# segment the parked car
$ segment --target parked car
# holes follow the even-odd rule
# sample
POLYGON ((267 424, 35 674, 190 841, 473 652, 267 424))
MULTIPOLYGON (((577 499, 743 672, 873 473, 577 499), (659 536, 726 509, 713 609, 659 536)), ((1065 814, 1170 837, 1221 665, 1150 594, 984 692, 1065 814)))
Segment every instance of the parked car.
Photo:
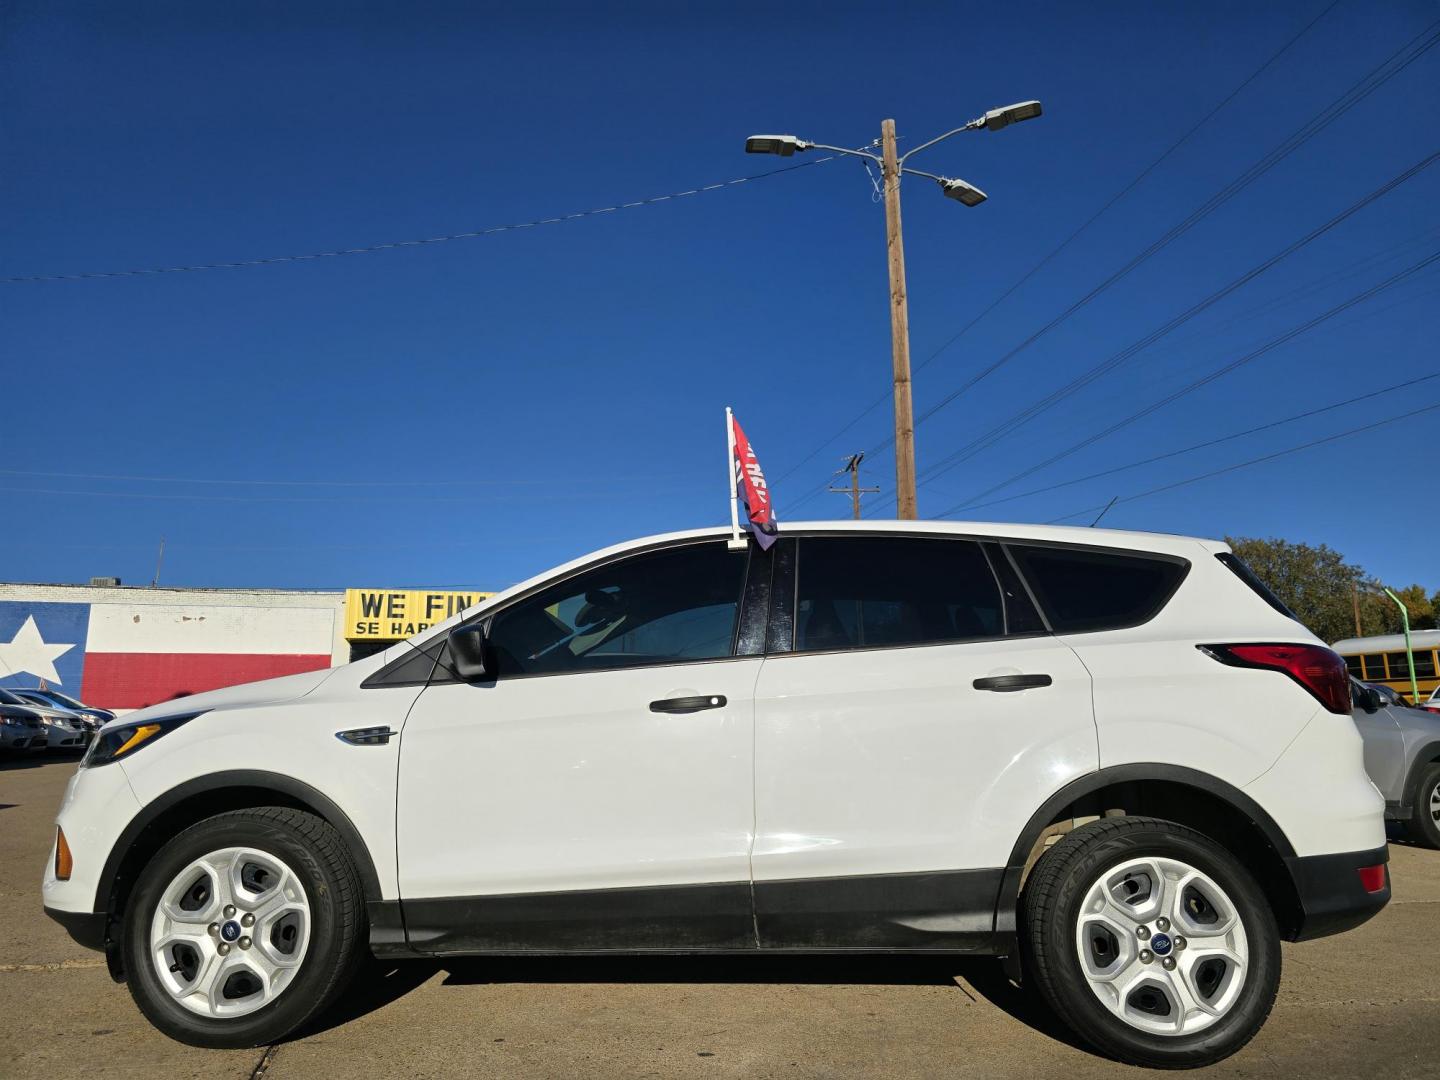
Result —
POLYGON ((43 745, 45 741, 45 731, 38 718, 27 710, 0 704, 0 751, 21 751, 29 749, 37 743, 43 745))
POLYGON ((84 944, 102 949, 148 1019, 173 1039, 213 1048, 269 1044, 313 1018, 355 975, 365 948, 384 958, 559 952, 907 952, 1005 956, 1082 1038, 1123 1061, 1170 1068, 1215 1062, 1249 1041, 1272 1008, 1280 977, 1280 941, 1319 938, 1364 923, 1390 899, 1382 800, 1365 773, 1343 660, 1298 624, 1221 542, 1081 528, 901 522, 785 526, 769 549, 732 550, 721 530, 669 534, 610 547, 507 590, 408 641, 346 666, 199 694, 107 723, 67 788, 43 885, 45 909, 84 944))
MULTIPOLYGON (((78 712, 70 708, 56 704, 48 700, 41 692, 23 688, 14 688, 11 692, 28 704, 57 713, 69 724, 79 730, 86 744, 98 731, 105 721, 101 721, 86 713, 78 712)), ((115 714, 110 714, 109 718, 113 719, 115 714)))
POLYGON ((113 711, 89 706, 56 690, 50 689, 20 689, 16 688, 12 691, 20 697, 56 708, 66 710, 89 722, 95 729, 117 716, 113 711))
MULTIPOLYGON (((69 712, 40 704, 23 698, 11 690, 0 688, 0 704, 21 707, 34 714, 42 726, 46 737, 45 746, 51 749, 63 749, 76 750, 83 749, 90 742, 90 733, 80 718, 69 712)), ((38 745, 31 749, 41 749, 38 745)))
POLYGON ((1352 697, 1356 706, 1354 718, 1363 740, 1366 770, 1386 800, 1386 818, 1402 823, 1409 839, 1428 848, 1440 848, 1440 715, 1410 705, 1405 699, 1387 686, 1363 683, 1352 679, 1352 697))

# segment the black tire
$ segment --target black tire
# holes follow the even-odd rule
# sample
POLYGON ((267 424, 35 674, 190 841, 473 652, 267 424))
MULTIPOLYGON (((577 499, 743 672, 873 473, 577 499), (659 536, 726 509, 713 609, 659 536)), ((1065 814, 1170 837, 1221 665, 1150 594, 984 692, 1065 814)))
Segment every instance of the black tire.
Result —
POLYGON ((1410 819, 1406 823, 1406 832, 1409 838, 1418 845, 1433 849, 1440 849, 1440 821, 1436 820, 1431 804, 1432 797, 1440 786, 1440 761, 1420 767, 1415 785, 1411 793, 1412 810, 1410 819))
POLYGON ((207 1048, 247 1048, 275 1043, 319 1015, 348 983, 363 952, 366 919, 361 885, 342 839, 330 825, 314 815, 284 807, 263 807, 225 813, 201 821, 178 834, 151 859, 140 875, 123 917, 125 963, 131 995, 145 1016, 165 1034, 182 1043, 207 1048), (252 847, 284 861, 302 881, 310 908, 311 927, 308 947, 297 973, 275 999, 253 1013, 231 1018, 204 1017, 181 1006, 160 983, 149 946, 151 921, 166 885, 194 859, 228 846, 252 847))
POLYGON ((1263 1025, 1273 1005, 1280 978, 1279 934, 1274 914, 1251 874, 1222 847, 1191 828, 1154 818, 1122 817, 1094 822, 1075 829, 1044 854, 1033 869, 1021 898, 1022 922, 1021 945, 1027 979, 1032 981, 1048 1005, 1074 1032, 1104 1054, 1126 1063, 1159 1068, 1192 1068, 1214 1063, 1242 1049, 1263 1025), (1131 1026, 1103 1005, 1087 979, 1077 954, 1076 923, 1085 894, 1104 872, 1129 859, 1144 856, 1175 857, 1208 875, 1232 900, 1246 934, 1250 955, 1244 982, 1228 1013, 1193 1035, 1159 1035, 1131 1026))

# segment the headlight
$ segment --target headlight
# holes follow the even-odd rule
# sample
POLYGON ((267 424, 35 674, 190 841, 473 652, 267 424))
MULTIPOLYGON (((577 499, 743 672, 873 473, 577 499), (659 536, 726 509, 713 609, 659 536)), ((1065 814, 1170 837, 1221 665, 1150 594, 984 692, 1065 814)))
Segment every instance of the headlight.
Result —
POLYGON ((40 719, 43 726, 53 726, 56 722, 53 718, 41 716, 40 719))
POLYGON ((80 763, 81 768, 97 767, 131 755, 171 731, 203 713, 203 711, 174 715, 117 727, 104 732, 93 739, 80 763))

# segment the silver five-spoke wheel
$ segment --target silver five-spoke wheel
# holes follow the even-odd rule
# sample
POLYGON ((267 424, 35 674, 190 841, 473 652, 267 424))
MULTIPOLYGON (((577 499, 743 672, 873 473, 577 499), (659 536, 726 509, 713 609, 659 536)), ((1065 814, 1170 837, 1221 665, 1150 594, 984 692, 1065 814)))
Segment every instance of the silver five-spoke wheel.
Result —
POLYGON ((1238 998, 1246 978, 1250 954, 1245 929, 1234 902, 1214 880, 1196 868, 1171 857, 1142 857, 1121 862, 1101 874, 1085 892, 1076 922, 1075 941, 1081 967, 1092 991, 1108 1010, 1134 1028, 1159 1035, 1190 1035, 1205 1029, 1227 1014, 1238 998))
POLYGON ((162 987, 183 1007, 204 1017, 223 1018, 242 1016, 262 1008, 284 992, 299 971, 309 947, 312 923, 310 904, 303 883, 290 866, 275 856, 250 847, 226 847, 197 857, 171 879, 161 895, 150 924, 149 948, 162 987))

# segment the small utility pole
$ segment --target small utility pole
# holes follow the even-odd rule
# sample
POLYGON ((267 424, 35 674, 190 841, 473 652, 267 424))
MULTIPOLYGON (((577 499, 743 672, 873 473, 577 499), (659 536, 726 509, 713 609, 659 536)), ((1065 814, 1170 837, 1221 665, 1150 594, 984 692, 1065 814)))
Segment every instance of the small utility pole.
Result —
POLYGON ((886 215, 888 260, 891 308, 893 387, 898 519, 917 519, 916 473, 908 323, 908 310, 902 232, 900 197, 900 167, 897 156, 895 123, 892 118, 882 121, 881 137, 883 189, 886 215))
POLYGON ((850 485, 846 487, 831 487, 827 490, 832 492, 851 495, 853 518, 858 521, 861 517, 861 494, 866 493, 876 493, 880 492, 880 487, 872 487, 860 488, 859 483, 859 466, 865 455, 861 452, 853 455, 848 459, 844 467, 834 475, 847 472, 850 474, 850 485))
POLYGON ((159 548, 155 575, 152 581, 152 588, 157 587, 160 577, 164 551, 165 541, 162 535, 159 542, 159 548))
POLYGON ((1355 627, 1355 636, 1358 638, 1363 637, 1359 600, 1359 594, 1358 583, 1352 581, 1352 604, 1355 627))

